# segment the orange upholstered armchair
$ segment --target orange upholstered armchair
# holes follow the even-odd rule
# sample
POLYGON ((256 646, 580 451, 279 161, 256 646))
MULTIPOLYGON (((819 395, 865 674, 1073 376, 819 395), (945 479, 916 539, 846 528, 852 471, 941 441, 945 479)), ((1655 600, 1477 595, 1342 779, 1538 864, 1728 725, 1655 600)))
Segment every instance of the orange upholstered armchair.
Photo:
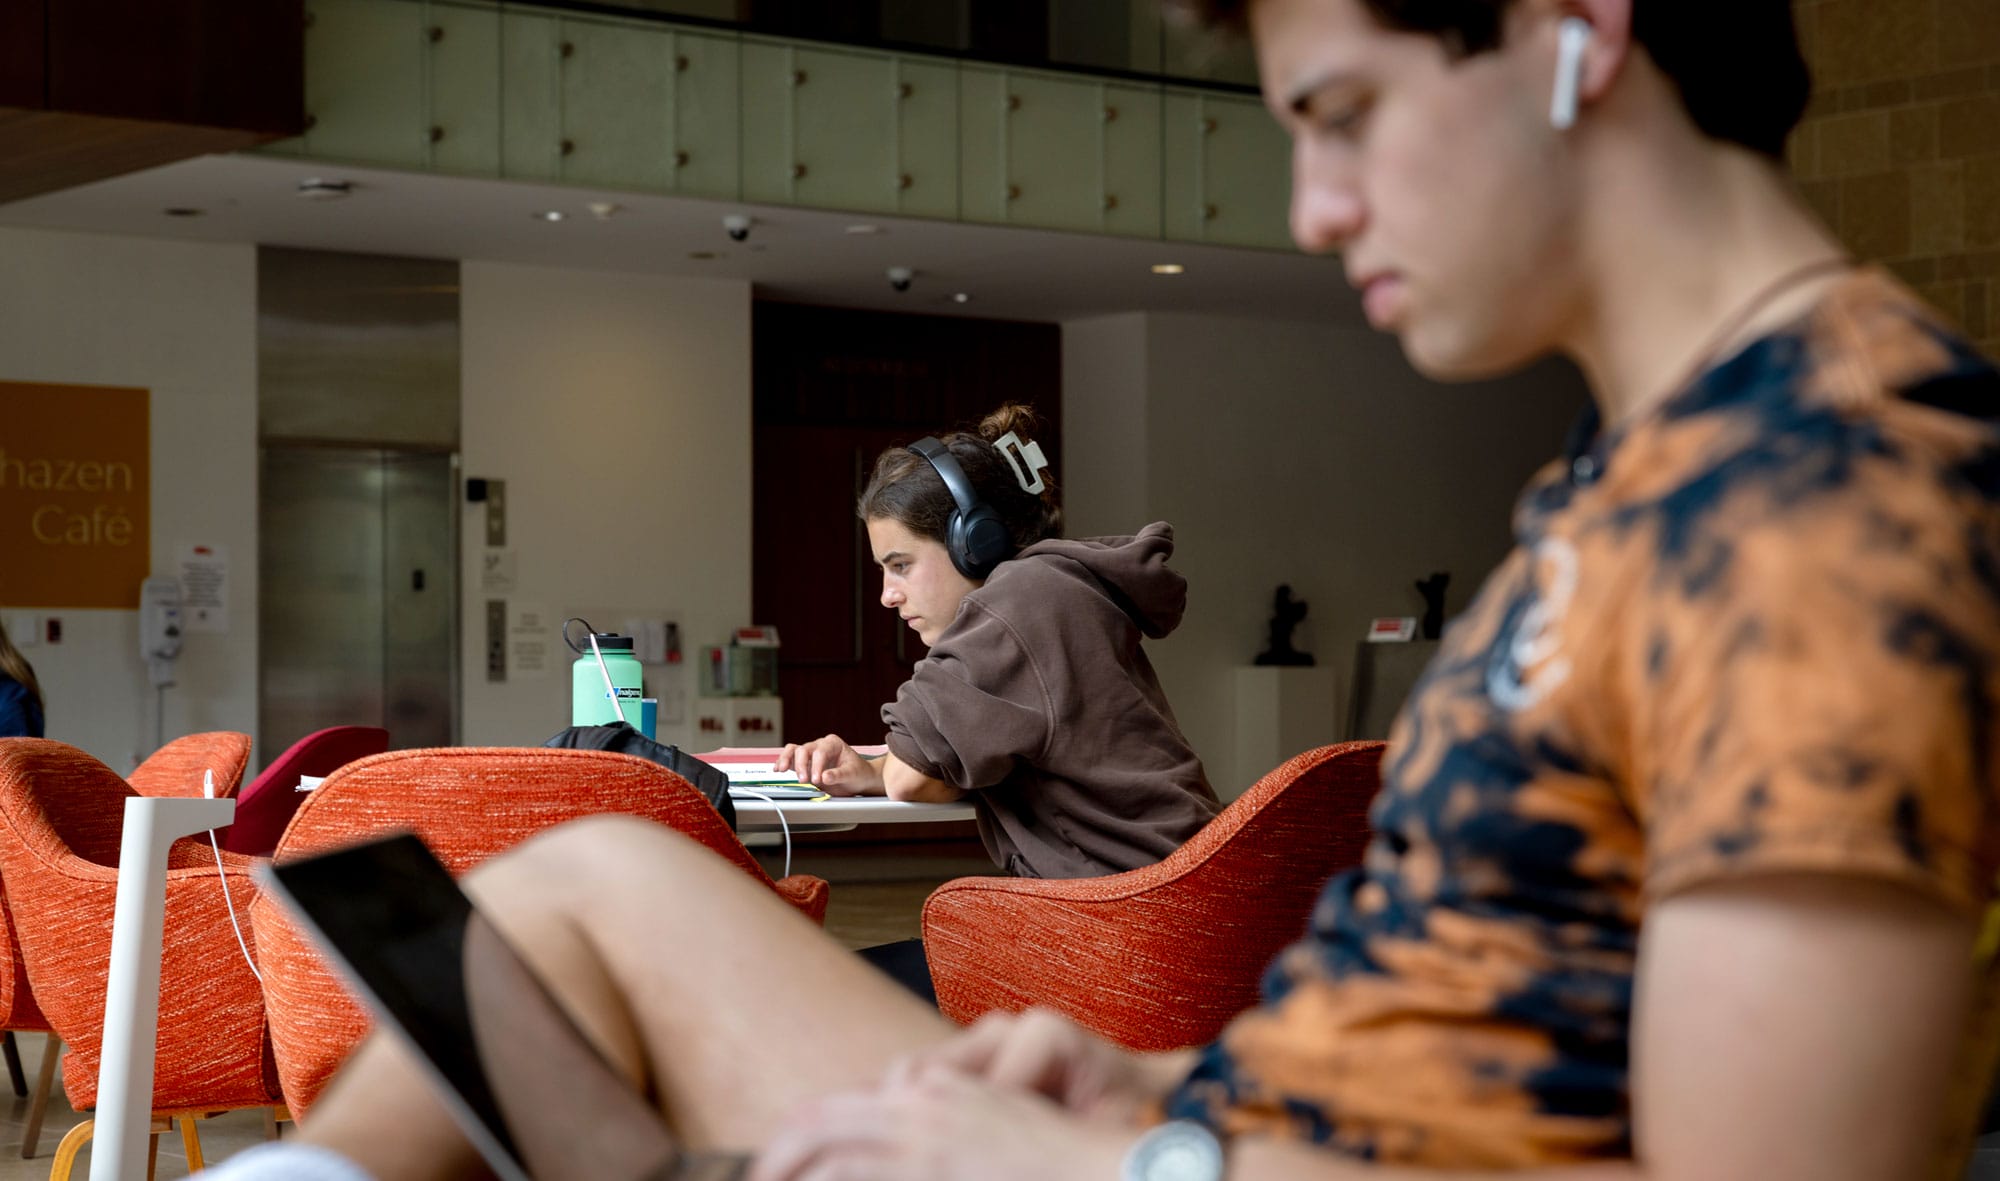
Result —
POLYGON ((203 796, 204 771, 213 769, 217 797, 233 796, 239 787, 250 756, 252 744, 250 736, 238 732, 218 731, 187 735, 168 742, 141 763, 127 778, 132 789, 141 795, 155 798, 203 796))
MULTIPOLYGON (((5 1031, 6 1064, 18 1094, 25 1091, 14 1034, 32 1032, 48 1034, 37 1082, 32 1095, 21 1144, 21 1156, 25 1159, 34 1156, 59 1053, 59 1043, 31 991, 12 916, 0 891, 0 1029, 5 1031)), ((0 748, 23 739, 0 738, 0 748)))
MULTIPOLYGON (((0 743, 0 871, 26 972, 46 1021, 69 1047, 63 1085, 77 1110, 94 1108, 97 1094, 107 978, 125 800, 136 794, 117 774, 82 751, 52 741, 21 739, 0 743)), ((262 992, 236 944, 212 850, 202 838, 185 838, 171 849, 167 876, 158 1041, 153 1104, 156 1114, 187 1116, 281 1104, 274 1078, 265 1070, 269 1054, 262 992)), ((250 859, 224 854, 228 892, 241 912, 254 896, 250 859)), ((63 1177, 91 1130, 88 1121, 72 1131, 57 1152, 55 1177, 63 1177)), ((198 1154, 191 1122, 183 1122, 183 1135, 198 1154)))
POLYGON ((930 896, 922 912, 923 941, 942 1011, 965 1024, 989 1011, 1048 1006, 1126 1047, 1159 1051, 1211 1041, 1230 1019, 1256 1002, 1260 975, 1278 951, 1302 934, 1321 887, 1334 874, 1358 864, 1371 833, 1366 811, 1378 787, 1382 742, 1358 742, 1326 747, 1300 755, 1270 773, 1181 848, 1156 865, 1102 878, 1054 880, 977 877, 949 881, 930 896))
MULTIPOLYGON (((825 880, 799 874, 772 882, 705 798, 680 776, 646 760, 602 751, 535 748, 463 748, 393 752, 363 759, 335 771, 302 804, 277 844, 275 860, 284 862, 392 831, 413 830, 457 876, 543 830, 592 813, 622 813, 647 818, 686 833, 767 885, 815 921, 823 922, 829 893, 825 880)), ((368 1019, 276 899, 264 896, 251 905, 279 1076, 292 1111, 304 1111, 366 1032, 368 1019)))
POLYGON ((35 1154, 61 1045, 31 991, 11 912, 0 894, 0 1029, 5 1029, 8 1068, 18 1092, 25 1091, 14 1033, 39 1032, 47 1035, 36 1083, 32 1093, 19 1151, 23 1159, 30 1158, 35 1154))

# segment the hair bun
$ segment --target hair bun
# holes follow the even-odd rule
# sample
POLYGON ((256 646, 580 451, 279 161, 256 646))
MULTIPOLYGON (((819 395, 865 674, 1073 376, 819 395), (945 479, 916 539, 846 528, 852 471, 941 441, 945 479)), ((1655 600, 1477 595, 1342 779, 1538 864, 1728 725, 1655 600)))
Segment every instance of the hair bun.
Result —
POLYGON ((1042 421, 1030 405, 1016 402, 1007 402, 987 415, 978 423, 977 434, 989 443, 996 441, 1011 431, 1024 441, 1032 441, 1041 433, 1042 421))
MULTIPOLYGON (((1011 432, 1021 444, 1034 443, 1042 433, 1043 421, 1029 404, 1008 401, 985 416, 978 425, 977 434, 990 446, 1011 432)), ((1042 480, 1043 485, 1038 493, 1026 493, 1015 465, 1024 457, 1002 456, 1002 466, 1016 489, 1040 504, 1035 511, 1038 522, 1033 532, 1038 538, 1060 536, 1062 527, 1060 493, 1046 467, 1029 475, 1042 480)))

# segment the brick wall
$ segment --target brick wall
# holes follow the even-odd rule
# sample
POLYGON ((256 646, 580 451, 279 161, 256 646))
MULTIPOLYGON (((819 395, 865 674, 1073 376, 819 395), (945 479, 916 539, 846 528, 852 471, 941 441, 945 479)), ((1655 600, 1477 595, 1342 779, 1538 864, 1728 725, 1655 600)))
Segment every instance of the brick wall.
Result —
POLYGON ((1861 258, 1887 263, 1992 354, 2000 357, 2000 0, 1794 0, 1801 38, 1816 81, 1812 106, 1791 148, 1792 166, 1807 198, 1861 258))

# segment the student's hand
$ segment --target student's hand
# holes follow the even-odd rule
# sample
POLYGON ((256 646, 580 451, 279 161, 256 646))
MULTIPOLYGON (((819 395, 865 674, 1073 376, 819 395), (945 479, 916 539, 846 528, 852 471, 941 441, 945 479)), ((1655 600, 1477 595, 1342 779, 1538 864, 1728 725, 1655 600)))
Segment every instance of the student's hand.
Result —
POLYGON ((830 734, 813 742, 785 745, 774 764, 776 771, 794 771, 802 781, 817 787, 834 796, 879 795, 885 791, 879 762, 862 757, 838 736, 830 734))
POLYGON ((893 1063, 886 1079, 890 1086, 912 1081, 936 1071, 966 1073, 1001 1088, 1038 1094, 1081 1116, 1129 1121, 1143 1104, 1163 1096, 1192 1066, 1192 1053, 1140 1054, 1113 1045, 1052 1010, 1034 1008, 1020 1014, 989 1012, 963 1034, 893 1063))
POLYGON ((1122 1158, 1141 1130, 1123 1121, 1087 1120, 1061 1110, 1045 1097, 1005 1088, 962 1072, 939 1068, 892 1081, 876 1091, 826 1096, 799 1109, 756 1157, 747 1181, 1023 1181, 1101 1181, 1118 1176, 1122 1158))

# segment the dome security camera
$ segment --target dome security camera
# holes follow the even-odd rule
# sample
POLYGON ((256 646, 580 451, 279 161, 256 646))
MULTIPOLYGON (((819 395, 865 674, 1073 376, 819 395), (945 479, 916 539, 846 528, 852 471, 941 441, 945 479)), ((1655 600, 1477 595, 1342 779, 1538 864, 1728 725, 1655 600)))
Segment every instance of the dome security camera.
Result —
POLYGON ((886 275, 892 289, 900 293, 910 290, 915 272, 911 268, 900 266, 887 268, 886 275))
POLYGON ((749 237, 753 222, 752 218, 745 215, 734 214, 723 217, 722 222, 726 232, 733 241, 740 242, 746 241, 749 237))

